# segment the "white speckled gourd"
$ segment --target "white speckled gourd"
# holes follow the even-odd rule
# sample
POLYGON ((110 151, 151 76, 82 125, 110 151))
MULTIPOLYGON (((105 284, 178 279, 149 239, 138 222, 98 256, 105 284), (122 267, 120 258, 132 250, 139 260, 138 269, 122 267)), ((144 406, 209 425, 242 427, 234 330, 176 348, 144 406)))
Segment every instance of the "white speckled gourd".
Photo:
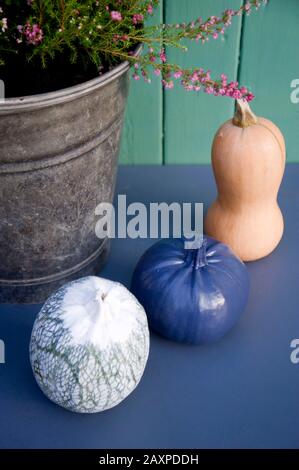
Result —
POLYGON ((143 374, 149 353, 149 333, 146 315, 143 308, 136 299, 122 284, 101 278, 91 276, 66 284, 48 299, 39 313, 34 324, 30 344, 30 359, 34 375, 41 389, 50 400, 72 411, 84 413, 99 412, 115 406, 127 397, 137 386, 143 374))

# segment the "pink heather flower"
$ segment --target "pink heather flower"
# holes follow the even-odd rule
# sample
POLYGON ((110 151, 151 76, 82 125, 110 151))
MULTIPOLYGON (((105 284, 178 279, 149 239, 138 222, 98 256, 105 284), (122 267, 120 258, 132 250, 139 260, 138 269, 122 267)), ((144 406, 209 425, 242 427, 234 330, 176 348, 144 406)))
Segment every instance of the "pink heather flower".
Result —
POLYGON ((255 96, 253 95, 255 94, 249 93, 246 95, 246 100, 249 102, 253 100, 255 96))
POLYGON ((235 11, 234 13, 234 10, 230 9, 227 9, 225 12, 226 15, 230 17, 234 15, 235 11))
POLYGON ((122 21, 122 16, 120 12, 116 11, 111 11, 110 14, 112 20, 115 21, 122 21))
POLYGON ((140 76, 134 73, 132 76, 134 80, 138 81, 139 79, 140 81, 140 76))
POLYGON ((157 76, 161 75, 161 70, 159 69, 155 69, 154 72, 155 75, 157 76))
POLYGON ((242 93, 238 90, 234 90, 232 94, 232 96, 234 99, 238 99, 242 98, 242 93))
POLYGON ((160 53, 160 58, 163 63, 165 63, 167 59, 166 58, 165 50, 163 48, 160 53))
POLYGON ((185 84, 187 85, 184 85, 184 89, 187 91, 192 91, 193 89, 193 85, 189 84, 185 84))
POLYGON ((241 86, 240 91, 242 94, 242 95, 246 95, 248 93, 248 89, 246 87, 242 87, 241 86))
POLYGON ((147 12, 150 14, 154 13, 153 12, 153 7, 151 3, 150 3, 147 8, 147 12))
POLYGON ((115 34, 113 37, 113 41, 116 42, 122 41, 126 41, 128 40, 128 36, 126 35, 121 35, 115 34))
POLYGON ((175 79, 178 79, 182 77, 183 73, 182 71, 175 71, 173 75, 175 79))
POLYGON ((22 30, 18 28, 19 31, 23 33, 26 39, 27 43, 33 45, 37 45, 42 42, 43 38, 43 32, 39 25, 35 24, 31 25, 31 24, 27 22, 22 30))
POLYGON ((175 82, 171 81, 162 80, 162 83, 165 89, 170 89, 174 88, 174 83, 175 82))
POLYGON ((133 24, 135 24, 135 25, 142 22, 144 20, 144 16, 141 14, 134 14, 132 20, 133 24))
POLYGON ((205 88, 205 93, 209 94, 213 94, 214 90, 212 86, 209 86, 205 88))
POLYGON ((233 90, 237 88, 238 88, 238 83, 237 81, 233 81, 229 83, 228 86, 229 89, 233 90))

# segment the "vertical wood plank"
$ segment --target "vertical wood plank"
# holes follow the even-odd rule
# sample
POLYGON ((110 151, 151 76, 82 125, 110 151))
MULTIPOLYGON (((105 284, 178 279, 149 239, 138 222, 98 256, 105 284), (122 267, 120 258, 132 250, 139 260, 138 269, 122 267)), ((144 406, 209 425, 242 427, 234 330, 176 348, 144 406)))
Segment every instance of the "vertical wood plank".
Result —
MULTIPOLYGON (((165 136, 164 147, 166 164, 172 164, 205 163, 210 161, 210 150, 213 137, 220 124, 231 117, 234 109, 234 103, 232 99, 224 97, 216 97, 199 92, 187 92, 177 83, 174 90, 164 90, 164 126, 165 136)), ((237 78, 242 17, 233 18, 233 25, 228 28, 224 36, 216 40, 210 39, 209 43, 186 43, 188 47, 187 53, 172 49, 167 51, 169 61, 177 63, 185 67, 202 67, 206 70, 210 69, 213 76, 217 77, 222 73, 226 73, 231 81, 237 78)), ((185 1, 179 0, 164 0, 166 16, 165 23, 171 23, 189 21, 200 16, 206 19, 212 15, 219 15, 228 8, 238 9, 243 2, 239 0, 208 0, 204 1, 192 0, 185 1)))
POLYGON ((280 127, 286 138, 288 161, 299 162, 299 154, 297 149, 299 145, 299 104, 292 103, 290 97, 292 91, 291 82, 297 78, 299 83, 299 29, 298 25, 299 17, 299 0, 288 0, 284 2, 280 0, 270 0, 267 6, 256 15, 245 19, 242 46, 242 55, 240 67, 240 80, 249 84, 256 96, 252 106, 255 113, 271 119, 280 127))
MULTIPOLYGON (((137 82, 131 79, 130 92, 126 112, 125 124, 122 137, 120 156, 120 162, 126 164, 162 164, 163 158, 162 154, 163 128, 163 99, 161 82, 159 78, 153 76, 151 84, 147 84, 141 80, 137 82)), ((154 16, 149 23, 155 24, 163 22, 163 0, 161 0, 158 8, 154 16)))

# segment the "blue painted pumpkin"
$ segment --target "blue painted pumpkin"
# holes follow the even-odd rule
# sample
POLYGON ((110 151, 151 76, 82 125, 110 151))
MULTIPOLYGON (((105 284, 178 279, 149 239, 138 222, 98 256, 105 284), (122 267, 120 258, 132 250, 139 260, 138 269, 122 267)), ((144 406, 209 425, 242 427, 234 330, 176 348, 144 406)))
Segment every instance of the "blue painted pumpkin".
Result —
POLYGON ((160 241, 147 250, 140 260, 133 275, 131 290, 144 307, 148 317, 149 324, 154 331, 171 340, 196 344, 203 344, 213 342, 221 338, 236 324, 246 305, 249 291, 249 278, 247 270, 244 264, 231 250, 228 246, 205 236, 197 249, 186 249, 184 239, 172 239, 160 241))

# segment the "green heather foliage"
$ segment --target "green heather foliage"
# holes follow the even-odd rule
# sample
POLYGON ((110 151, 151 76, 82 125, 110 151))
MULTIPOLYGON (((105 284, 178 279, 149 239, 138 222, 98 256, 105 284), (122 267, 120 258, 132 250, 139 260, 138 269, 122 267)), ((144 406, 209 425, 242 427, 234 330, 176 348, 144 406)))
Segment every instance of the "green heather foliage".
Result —
POLYGON ((151 3, 153 7, 158 4, 159 0, 146 1, 134 0, 111 1, 107 0, 87 0, 83 1, 71 0, 34 0, 30 2, 23 0, 6 0, 0 2, 3 11, 2 15, 8 20, 7 28, 0 35, 0 45, 1 59, 4 63, 8 54, 21 54, 29 61, 35 58, 40 58, 43 66, 47 66, 47 61, 55 58, 56 54, 63 54, 73 63, 77 62, 79 54, 85 61, 91 61, 99 66, 103 63, 113 64, 121 59, 123 52, 127 53, 139 40, 140 35, 141 23, 132 21, 134 15, 143 15, 144 20, 149 13, 148 7, 151 3), (26 23, 37 25, 42 31, 42 39, 29 42, 27 35, 18 31, 19 24, 24 27, 26 23), (111 18, 112 11, 119 11, 123 21, 116 21, 111 18), (113 39, 117 36, 130 35, 128 39, 120 42, 113 39))
POLYGON ((254 97, 246 87, 240 87, 237 82, 229 82, 224 74, 217 80, 212 79, 209 71, 205 71, 200 67, 193 69, 182 69, 179 65, 169 63, 166 54, 166 47, 175 47, 187 50, 184 39, 197 41, 202 44, 211 39, 216 39, 222 35, 235 17, 244 13, 250 14, 253 9, 258 9, 267 0, 249 0, 237 10, 228 9, 219 16, 212 16, 206 20, 198 18, 187 23, 182 23, 151 26, 145 26, 147 17, 153 13, 155 7, 159 4, 159 0, 87 0, 83 1, 71 0, 0 0, 0 64, 2 64, 2 75, 8 82, 12 83, 10 70, 15 70, 25 76, 33 77, 37 75, 39 84, 46 76, 49 83, 55 79, 53 77, 59 69, 63 77, 77 75, 76 81, 82 81, 103 72, 123 60, 128 60, 134 64, 133 79, 138 80, 142 78, 150 82, 150 70, 160 77, 165 88, 173 88, 174 80, 178 80, 186 90, 204 91, 209 94, 229 96, 235 98, 243 98, 249 101, 254 97), (133 52, 140 43, 144 43, 144 53, 137 58, 133 52), (47 69, 47 73, 40 72, 47 69))

